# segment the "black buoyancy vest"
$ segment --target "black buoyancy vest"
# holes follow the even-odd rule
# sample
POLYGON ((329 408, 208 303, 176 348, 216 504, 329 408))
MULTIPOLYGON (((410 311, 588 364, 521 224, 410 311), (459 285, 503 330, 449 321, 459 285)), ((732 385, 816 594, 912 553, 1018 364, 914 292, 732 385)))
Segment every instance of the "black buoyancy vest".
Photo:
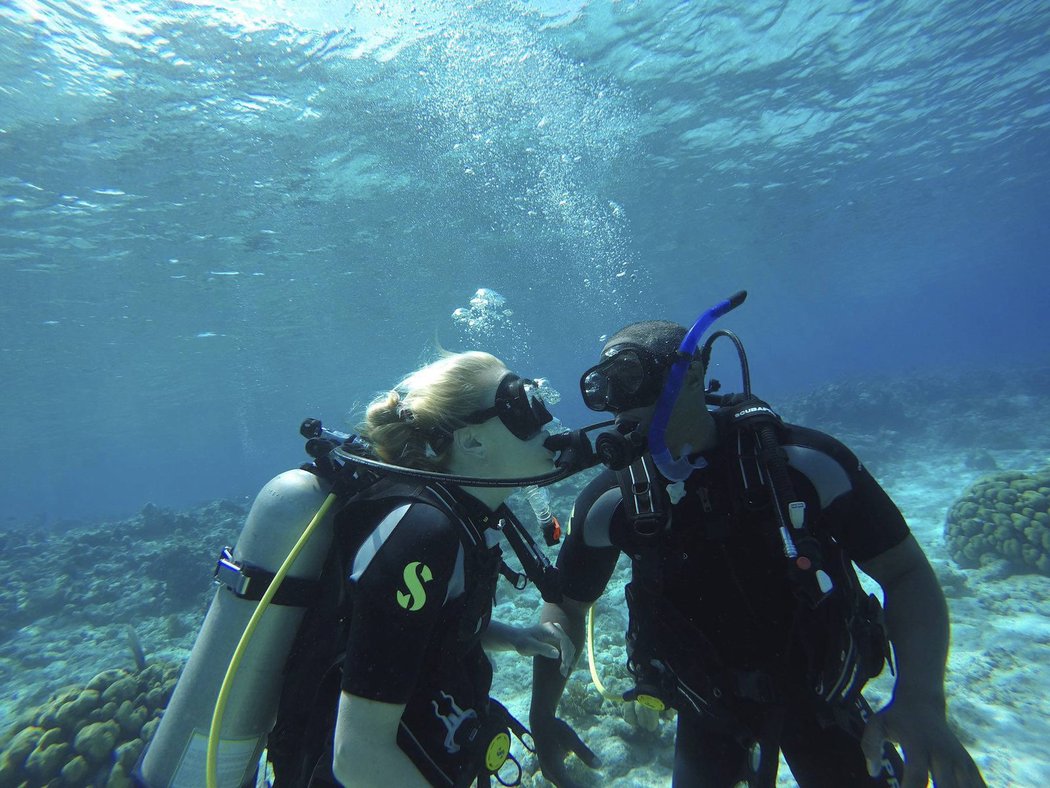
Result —
POLYGON ((350 626, 350 600, 346 594, 345 578, 355 555, 381 519, 380 515, 404 502, 424 503, 439 509, 453 522, 458 524, 465 557, 465 597, 462 603, 460 631, 447 633, 444 646, 463 652, 480 636, 475 624, 491 606, 502 562, 499 547, 488 547, 483 533, 461 512, 449 493, 442 488, 440 494, 426 485, 384 480, 347 502, 336 516, 336 538, 321 574, 315 602, 306 611, 287 661, 276 722, 267 742, 268 759, 274 770, 277 788, 302 788, 337 784, 331 773, 333 735, 341 685, 341 668, 350 626))
MULTIPOLYGON (((735 447, 735 472, 743 478, 728 482, 731 503, 728 523, 712 511, 707 489, 694 490, 704 511, 713 515, 703 522, 671 524, 676 507, 670 502, 664 480, 647 455, 619 475, 627 523, 621 546, 633 558, 633 580, 626 590, 630 617, 628 633, 628 666, 638 684, 651 693, 660 691, 677 703, 686 703, 702 713, 725 714, 734 697, 761 702, 775 702, 783 693, 767 671, 744 669, 726 662, 717 634, 704 632, 682 612, 683 601, 668 599, 667 581, 683 568, 684 543, 698 544, 692 528, 707 528, 705 545, 713 550, 729 530, 740 523, 744 512, 761 514, 763 533, 752 534, 760 560, 772 562, 796 600, 784 611, 788 617, 791 643, 783 646, 800 650, 806 676, 800 676, 812 697, 836 705, 854 701, 866 681, 880 672, 889 651, 878 598, 865 594, 845 550, 820 529, 788 526, 799 554, 812 564, 804 570, 782 553, 784 541, 778 531, 788 516, 777 518, 772 509, 779 496, 785 508, 796 495, 772 488, 774 478, 786 476, 786 467, 769 468, 770 457, 780 446, 769 446, 770 431, 779 438, 780 420, 771 411, 739 425, 724 413, 719 420, 721 438, 735 447), (758 441, 756 426, 766 429, 763 444, 758 441), (815 570, 825 573, 818 584, 815 570)), ((769 410, 765 404, 754 399, 743 407, 769 410)))

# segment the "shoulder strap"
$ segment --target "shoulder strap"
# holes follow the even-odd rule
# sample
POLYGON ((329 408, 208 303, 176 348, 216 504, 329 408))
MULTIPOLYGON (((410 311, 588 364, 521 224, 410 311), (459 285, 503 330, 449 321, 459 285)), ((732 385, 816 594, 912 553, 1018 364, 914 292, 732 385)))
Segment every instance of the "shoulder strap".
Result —
POLYGON ((650 456, 646 454, 616 474, 625 507, 625 512, 633 535, 645 539, 653 537, 664 530, 669 520, 668 502, 661 486, 658 472, 650 456))
MULTIPOLYGON (((499 518, 497 527, 507 539, 520 562, 527 578, 532 581, 546 602, 558 603, 562 602, 561 585, 558 570, 552 564, 511 510, 504 504, 495 512, 499 518)), ((501 561, 501 573, 520 591, 525 586, 517 582, 514 572, 501 561)))
POLYGON ((442 484, 429 484, 419 481, 396 478, 385 478, 347 499, 343 505, 343 509, 365 503, 387 503, 398 500, 420 502, 436 508, 452 521, 460 526, 466 539, 470 545, 477 546, 484 543, 484 537, 474 524, 460 513, 459 507, 451 493, 442 484))
POLYGON ((784 556, 789 560, 788 574, 797 594, 813 608, 832 592, 833 584, 829 574, 825 570, 821 545, 808 526, 805 503, 796 493, 788 471, 787 455, 780 443, 778 432, 783 428, 783 421, 766 402, 753 397, 720 410, 718 414, 724 425, 735 434, 745 488, 749 481, 744 466, 742 445, 745 435, 750 435, 754 445, 759 478, 768 488, 784 556))
POLYGON ((616 474, 621 494, 626 525, 625 541, 622 547, 632 558, 632 576, 651 593, 659 594, 663 587, 668 528, 670 521, 670 502, 657 469, 649 454, 647 453, 616 474))

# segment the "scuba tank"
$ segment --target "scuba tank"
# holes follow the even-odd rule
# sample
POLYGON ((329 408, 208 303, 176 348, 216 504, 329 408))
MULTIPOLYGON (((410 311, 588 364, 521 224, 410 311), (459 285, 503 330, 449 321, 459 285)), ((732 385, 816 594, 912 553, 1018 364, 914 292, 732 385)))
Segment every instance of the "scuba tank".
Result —
MULTIPOLYGON (((215 574, 220 584, 157 732, 135 770, 135 777, 149 788, 182 786, 200 788, 205 785, 208 738, 217 696, 239 640, 269 582, 330 493, 330 484, 311 472, 295 469, 278 475, 258 493, 234 549, 224 551, 215 574)), ((285 662, 331 545, 333 515, 327 513, 296 559, 274 602, 263 614, 232 685, 219 734, 217 780, 219 788, 238 788, 253 784, 256 768, 277 712, 285 662)))

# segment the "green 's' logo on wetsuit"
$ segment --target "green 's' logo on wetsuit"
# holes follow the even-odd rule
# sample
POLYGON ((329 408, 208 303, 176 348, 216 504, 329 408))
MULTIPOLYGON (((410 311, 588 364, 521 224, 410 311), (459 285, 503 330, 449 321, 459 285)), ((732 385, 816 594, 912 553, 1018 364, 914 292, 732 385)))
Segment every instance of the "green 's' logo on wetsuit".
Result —
POLYGON ((398 590, 396 596, 399 606, 409 611, 418 611, 425 605, 427 597, 422 584, 432 580, 433 576, 429 566, 416 561, 406 565, 403 571, 403 578, 408 590, 408 594, 398 590))

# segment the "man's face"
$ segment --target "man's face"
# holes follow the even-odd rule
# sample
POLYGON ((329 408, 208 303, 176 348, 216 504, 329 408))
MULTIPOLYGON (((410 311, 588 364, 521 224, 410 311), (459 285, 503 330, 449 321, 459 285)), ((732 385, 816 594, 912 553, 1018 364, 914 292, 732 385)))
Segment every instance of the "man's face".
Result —
MULTIPOLYGON (((712 418, 707 409, 704 397, 704 371, 698 359, 691 364, 671 412, 666 429, 666 439, 670 444, 689 443, 695 451, 701 449, 708 444, 713 428, 712 418)), ((644 434, 648 434, 656 408, 655 404, 626 409, 616 413, 617 422, 621 423, 628 420, 638 423, 637 430, 644 434)))

